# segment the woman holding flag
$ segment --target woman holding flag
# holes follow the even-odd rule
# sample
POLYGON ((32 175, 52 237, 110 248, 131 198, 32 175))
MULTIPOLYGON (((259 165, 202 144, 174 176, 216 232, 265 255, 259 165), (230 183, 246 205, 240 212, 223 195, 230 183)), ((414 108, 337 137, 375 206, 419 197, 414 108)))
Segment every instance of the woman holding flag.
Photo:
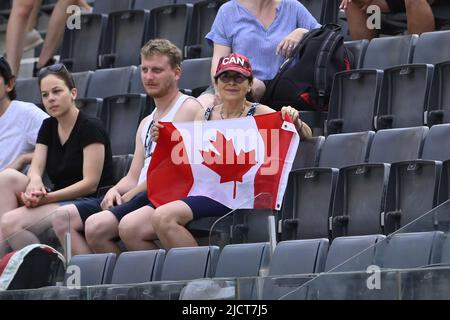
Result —
MULTIPOLYGON (((153 240, 160 239, 162 246, 166 249, 177 247, 198 246, 197 242, 184 226, 190 221, 209 216, 223 216, 233 209, 207 196, 199 195, 192 195, 181 199, 163 204, 154 209, 148 206, 139 209, 124 217, 119 225, 119 234, 129 250, 144 250, 154 248, 153 240), (133 232, 133 224, 136 226, 149 223, 149 219, 152 226, 148 228, 148 234, 144 235, 133 232)), ((198 113, 196 119, 198 121, 220 120, 244 118, 248 116, 253 116, 273 113, 276 111, 267 106, 248 101, 246 97, 251 91, 253 76, 252 68, 247 57, 236 53, 232 53, 220 59, 214 79, 217 88, 222 98, 222 104, 214 106, 198 113)), ((310 127, 299 118, 299 112, 290 106, 281 108, 281 119, 290 119, 301 138, 306 139, 312 136, 310 127)), ((158 140, 160 133, 160 129, 165 128, 157 122, 152 129, 152 137, 154 141, 158 140)), ((149 185, 155 185, 155 182, 148 179, 149 185)), ((150 166, 148 176, 151 176, 152 166, 150 166)))

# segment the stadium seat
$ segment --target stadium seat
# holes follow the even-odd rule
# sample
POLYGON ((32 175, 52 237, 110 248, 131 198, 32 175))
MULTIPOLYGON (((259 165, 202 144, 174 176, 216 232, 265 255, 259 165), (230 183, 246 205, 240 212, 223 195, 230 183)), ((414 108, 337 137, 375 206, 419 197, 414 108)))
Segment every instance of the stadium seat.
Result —
POLYGON ((364 59, 364 56, 368 46, 369 42, 367 39, 362 39, 364 40, 360 40, 348 41, 344 42, 344 47, 348 49, 353 55, 353 62, 354 60, 353 67, 354 69, 358 69, 362 67, 364 59))
POLYGON ((369 152, 371 143, 375 133, 370 131, 360 133, 338 134, 328 136, 322 148, 318 168, 307 168, 296 170, 291 172, 289 178, 282 210, 282 221, 278 231, 282 233, 282 240, 295 239, 304 239, 324 237, 329 237, 329 219, 331 215, 334 196, 338 175, 338 169, 344 166, 366 162, 369 152))
POLYGON ((190 22, 192 17, 193 5, 191 4, 177 4, 154 8, 150 13, 150 24, 149 24, 147 37, 150 39, 155 38, 161 38, 170 40, 173 43, 181 50, 186 46, 188 37, 190 22))
POLYGON ((75 85, 77 89, 77 98, 85 98, 90 79, 92 75, 95 72, 91 71, 86 71, 84 72, 76 72, 72 73, 72 76, 75 83, 75 85))
POLYGON ((269 267, 268 278, 264 279, 263 296, 262 298, 266 300, 283 298, 290 299, 305 299, 305 292, 298 288, 310 279, 310 275, 316 273, 323 272, 329 245, 328 239, 310 239, 308 240, 302 240, 282 241, 278 243, 273 254, 269 267), (297 277, 290 279, 276 276, 286 276, 288 275, 297 275, 297 277), (298 275, 304 276, 299 278, 298 275))
MULTIPOLYGON (((225 0, 208 0, 204 1, 198 1, 194 4, 192 17, 188 39, 184 54, 187 59, 206 57, 212 57, 213 51, 212 47, 205 38, 206 35, 210 30, 218 11, 221 5, 227 1, 225 0)), ((195 3, 191 0, 186 3, 195 3)))
POLYGON ((321 136, 313 137, 308 139, 300 141, 294 161, 291 170, 293 170, 310 167, 315 167, 318 165, 320 152, 322 148, 325 141, 325 137, 321 136))
POLYGON ((384 70, 384 74, 381 89, 377 115, 374 123, 377 129, 395 128, 420 126, 425 123, 424 116, 427 109, 429 94, 433 72, 433 66, 426 64, 413 64, 389 68, 384 70))
POLYGON ((450 29, 445 31, 439 31, 422 33, 418 39, 414 53, 413 59, 413 63, 430 64, 435 64, 447 61, 450 61, 450 29))
POLYGON ((102 68, 123 67, 133 65, 138 65, 140 62, 140 50, 143 45, 149 38, 147 32, 150 15, 148 11, 140 10, 128 10, 109 13, 107 28, 104 39, 104 44, 100 58, 100 65, 102 68))
POLYGON ((133 154, 135 147, 135 140, 136 132, 141 120, 146 116, 149 115, 151 110, 148 109, 146 101, 146 96, 141 94, 127 94, 108 97, 104 99, 101 111, 100 118, 104 123, 111 140, 111 146, 113 155, 128 154, 133 154))
POLYGON ((113 1, 107 0, 95 0, 93 8, 93 12, 96 13, 108 14, 115 11, 118 11, 131 9, 133 1, 134 0, 117 0, 113 1))
POLYGON ((128 172, 131 165, 131 163, 133 159, 133 154, 127 154, 123 155, 115 155, 112 157, 113 163, 113 180, 114 184, 118 183, 120 179, 124 177, 128 172))
POLYGON ((76 103, 77 107, 90 117, 99 118, 100 118, 102 106, 103 104, 103 99, 97 98, 82 98, 80 99, 76 99, 76 103))
POLYGON ((64 285, 67 286, 74 285, 73 281, 77 280, 75 275, 79 274, 80 278, 79 286, 87 286, 103 284, 109 284, 111 280, 116 259, 116 255, 112 253, 104 253, 102 254, 90 254, 73 256, 69 262, 68 269, 64 278, 64 285), (76 267, 80 268, 78 273, 72 270, 77 270, 76 267))
POLYGON ((336 73, 333 83, 329 106, 328 117, 326 125, 326 134, 353 132, 373 130, 374 126, 373 123, 377 110, 381 85, 383 76, 382 70, 372 70, 360 69, 358 70, 353 70, 336 73))
POLYGON ((200 58, 196 59, 188 59, 183 61, 181 65, 182 72, 181 77, 179 81, 179 88, 187 94, 197 97, 211 84, 211 58, 200 58))
POLYGON ((215 246, 203 246, 199 247, 188 247, 172 248, 167 252, 163 267, 161 278, 162 281, 183 280, 190 280, 210 277, 214 274, 219 254, 219 248, 215 246))
POLYGON ((414 47, 418 39, 418 35, 407 35, 403 36, 373 38, 368 45, 364 58, 362 68, 367 69, 385 69, 399 65, 410 64, 413 58, 414 47), (389 55, 385 53, 389 51, 389 55))
POLYGON ((325 272, 336 272, 359 271, 365 271, 367 267, 373 264, 376 249, 376 245, 385 239, 384 235, 379 234, 375 235, 354 236, 346 237, 339 237, 334 239, 331 244, 328 253, 325 266, 325 272))
POLYGON ((401 129, 381 130, 376 133, 373 140, 369 155, 368 163, 346 167, 340 169, 333 208, 333 216, 331 225, 333 238, 343 236, 378 234, 383 233, 382 214, 385 210, 385 200, 389 177, 390 163, 409 160, 414 160, 419 158, 425 136, 429 132, 427 127, 402 128, 401 129))
POLYGON ((450 61, 435 64, 434 72, 428 104, 428 110, 427 125, 431 126, 436 124, 445 123, 450 123, 450 117, 449 113, 450 107, 450 93, 448 89, 450 85, 450 61))
POLYGON ((105 69, 99 69, 95 71, 90 80, 88 88, 86 93, 86 97, 104 98, 110 96, 124 94, 128 93, 131 77, 136 68, 135 66, 128 66, 128 67, 105 69), (112 78, 115 81, 111 81, 112 78))
POLYGON ((105 30, 107 23, 107 16, 100 14, 82 14, 80 20, 80 28, 74 28, 72 29, 66 28, 60 53, 60 62, 64 63, 68 69, 74 72, 78 72, 92 70, 96 70, 98 65, 98 55, 100 54, 105 30))
POLYGON ((140 94, 147 94, 142 82, 141 75, 141 66, 139 65, 134 71, 132 75, 130 84, 129 93, 140 94))
POLYGON ((168 5, 171 5, 175 3, 175 0, 154 0, 150 1, 146 0, 135 0, 134 2, 133 9, 140 10, 148 10, 150 11, 155 8, 168 5))
POLYGON ((112 277, 111 284, 126 284, 156 281, 160 279, 165 256, 165 250, 160 249, 156 250, 123 252, 117 260, 112 277))
POLYGON ((377 246, 375 257, 375 264, 383 268, 397 269, 408 268, 418 268, 441 262, 442 247, 444 242, 444 233, 440 231, 430 231, 427 232, 398 233, 388 237, 377 246))
POLYGON ((15 83, 15 87, 17 95, 17 100, 33 103, 39 106, 42 105, 41 93, 39 87, 38 78, 34 77, 32 78, 22 78, 16 79, 15 83))

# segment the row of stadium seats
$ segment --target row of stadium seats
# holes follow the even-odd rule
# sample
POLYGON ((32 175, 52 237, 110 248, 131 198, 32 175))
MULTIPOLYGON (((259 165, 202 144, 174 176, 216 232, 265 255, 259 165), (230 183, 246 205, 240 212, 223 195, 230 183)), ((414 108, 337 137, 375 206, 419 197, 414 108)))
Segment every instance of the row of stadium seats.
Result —
MULTIPOLYGON (((116 286, 99 286, 90 288, 90 299, 178 299, 182 293, 181 298, 196 298, 201 297, 202 292, 183 292, 186 282, 175 283, 172 281, 186 281, 205 278, 221 279, 266 276, 261 293, 253 279, 241 282, 238 290, 240 299, 270 299, 289 298, 304 299, 317 293, 297 289, 303 284, 324 272, 333 272, 366 271, 367 267, 375 265, 383 270, 390 269, 416 268, 450 263, 450 242, 443 232, 433 231, 396 234, 388 237, 376 234, 372 235, 335 238, 329 246, 329 239, 315 239, 284 241, 279 242, 272 253, 268 243, 237 244, 225 246, 221 251, 215 246, 180 248, 171 249, 167 253, 163 250, 125 252, 117 258, 114 254, 96 254, 73 256, 67 269, 73 270, 73 266, 78 266, 81 278, 78 285, 89 286, 112 284, 116 286), (288 275, 296 275, 290 279, 288 275)), ((22 293, 24 299, 86 299, 86 291, 59 287, 52 290, 45 288, 22 293)), ((225 298, 235 298, 235 285, 231 283, 232 289, 225 298)), ((71 285, 70 280, 72 273, 65 274, 64 285, 71 285)), ((4 292, 0 296, 4 298, 11 294, 4 292)))

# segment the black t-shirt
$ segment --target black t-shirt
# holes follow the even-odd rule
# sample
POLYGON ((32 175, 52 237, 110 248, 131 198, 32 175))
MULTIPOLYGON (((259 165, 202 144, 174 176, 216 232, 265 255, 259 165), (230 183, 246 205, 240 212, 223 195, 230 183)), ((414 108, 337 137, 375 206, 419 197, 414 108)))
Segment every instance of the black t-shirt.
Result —
POLYGON ((102 175, 99 183, 98 188, 112 184, 113 171, 112 168, 112 155, 109 137, 100 120, 88 117, 80 111, 72 131, 64 145, 61 145, 58 133, 58 123, 56 119, 51 117, 44 120, 38 134, 37 143, 47 145, 48 149, 46 168, 47 173, 54 186, 53 190, 61 189, 83 180, 83 148, 94 143, 102 143, 105 147, 105 157, 102 175))

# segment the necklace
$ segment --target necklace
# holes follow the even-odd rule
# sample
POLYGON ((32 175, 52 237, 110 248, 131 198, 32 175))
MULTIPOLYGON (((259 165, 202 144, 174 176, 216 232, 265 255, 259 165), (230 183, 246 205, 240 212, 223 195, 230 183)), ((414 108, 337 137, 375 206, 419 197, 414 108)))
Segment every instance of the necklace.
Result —
MULTIPOLYGON (((228 118, 224 118, 223 113, 223 103, 220 111, 220 113, 221 119, 225 120, 226 119, 230 119, 228 118)), ((244 112, 246 108, 246 104, 244 103, 242 110, 238 117, 235 118, 240 118, 244 112)))

